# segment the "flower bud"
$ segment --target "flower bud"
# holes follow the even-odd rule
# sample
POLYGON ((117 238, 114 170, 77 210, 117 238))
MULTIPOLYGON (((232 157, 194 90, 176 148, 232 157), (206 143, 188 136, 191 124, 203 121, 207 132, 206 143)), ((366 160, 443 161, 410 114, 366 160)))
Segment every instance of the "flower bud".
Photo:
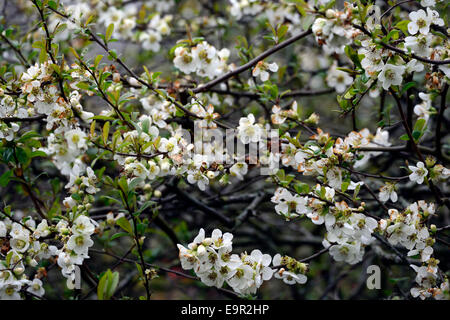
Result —
POLYGON ((128 79, 129 83, 133 86, 137 86, 140 87, 140 83, 133 77, 131 77, 128 79))
POLYGON ((312 113, 304 122, 308 124, 317 125, 319 121, 319 115, 315 113, 312 113))
POLYGON ((160 190, 156 190, 153 192, 153 196, 157 198, 159 198, 163 195, 162 194, 160 190))
POLYGON ((208 179, 213 179, 215 176, 214 172, 210 171, 208 171, 207 174, 208 179))
POLYGON ((328 9, 325 14, 328 19, 331 19, 336 17, 336 12, 334 10, 330 9, 328 9))
POLYGON ((120 82, 120 74, 118 73, 114 73, 113 76, 113 81, 116 82, 120 82))
POLYGON ((431 167, 435 165, 436 164, 436 160, 435 158, 431 156, 427 156, 425 162, 425 163, 427 167, 431 167))
POLYGON ((107 224, 112 225, 116 224, 115 223, 114 214, 111 212, 109 212, 106 216, 106 220, 107 224))
POLYGON ((208 246, 212 244, 212 239, 210 238, 205 238, 203 242, 201 243, 204 244, 206 246, 208 246))

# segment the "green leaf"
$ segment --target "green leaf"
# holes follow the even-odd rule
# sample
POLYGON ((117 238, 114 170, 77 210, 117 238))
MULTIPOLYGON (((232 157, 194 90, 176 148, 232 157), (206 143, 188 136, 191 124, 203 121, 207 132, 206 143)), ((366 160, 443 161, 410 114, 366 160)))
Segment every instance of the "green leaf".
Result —
POLYGON ((47 154, 45 152, 38 150, 37 151, 33 151, 31 154, 31 158, 40 157, 45 157, 43 158, 47 157, 47 154))
POLYGON ((106 43, 108 41, 109 41, 113 33, 114 29, 114 25, 112 22, 108 27, 106 31, 105 38, 106 43))
POLYGON ((402 21, 401 21, 395 25, 395 28, 398 28, 400 30, 406 35, 408 34, 408 25, 410 21, 408 20, 404 20, 402 21))
POLYGON ((69 49, 74 56, 78 59, 80 59, 79 55, 78 54, 74 48, 73 47, 69 47, 69 49))
POLYGON ((282 40, 286 34, 288 30, 288 26, 289 25, 285 24, 283 25, 282 25, 278 28, 277 33, 278 42, 282 41, 282 40))
POLYGON ((108 300, 113 296, 119 282, 119 273, 117 272, 112 272, 109 268, 103 275, 101 278, 97 287, 97 295, 99 300, 108 300))
POLYGON ((111 241, 124 236, 129 236, 130 234, 126 232, 118 232, 120 233, 116 233, 110 237, 110 239, 111 241))
POLYGON ((421 135, 421 131, 414 130, 412 133, 412 136, 415 141, 418 141, 421 135))
POLYGON ((415 86, 416 86, 417 83, 413 81, 407 83, 402 87, 401 94, 405 93, 408 89, 409 89, 415 86))
POLYGON ((401 138, 398 139, 405 141, 409 141, 409 136, 406 134, 405 134, 399 137, 401 138))
POLYGON ((6 187, 10 180, 10 178, 13 174, 13 172, 14 171, 10 170, 8 171, 7 171, 0 176, 0 186, 2 187, 6 187))
POLYGON ((299 182, 294 185, 294 189, 300 194, 305 194, 309 193, 310 189, 308 184, 299 182))
POLYGON ((18 161, 22 164, 26 164, 28 162, 29 158, 27 152, 23 148, 17 147, 16 150, 16 154, 18 161))
POLYGON ((351 60, 358 68, 362 69, 357 51, 350 46, 346 46, 345 48, 345 52, 346 54, 351 60))
POLYGON ((103 125, 103 130, 102 134, 103 140, 105 146, 107 145, 109 133, 110 127, 110 122, 105 122, 104 127, 103 125))
POLYGON ((130 234, 133 234, 133 230, 131 225, 129 221, 124 217, 122 217, 117 220, 116 219, 116 224, 122 228, 122 229, 126 231, 130 234))
POLYGON ((119 282, 119 273, 117 272, 112 272, 108 278, 108 281, 106 291, 106 297, 108 297, 108 299, 113 296, 119 282))
POLYGON ((100 62, 103 57, 103 55, 97 55, 94 61, 94 67, 97 68, 97 66, 98 66, 100 62))
POLYGON ((342 181, 341 188, 342 192, 345 192, 348 188, 350 184, 348 181, 344 181, 343 183, 342 181))
POLYGON ((422 118, 417 120, 414 126, 414 130, 421 131, 423 131, 425 127, 426 123, 426 120, 422 118))

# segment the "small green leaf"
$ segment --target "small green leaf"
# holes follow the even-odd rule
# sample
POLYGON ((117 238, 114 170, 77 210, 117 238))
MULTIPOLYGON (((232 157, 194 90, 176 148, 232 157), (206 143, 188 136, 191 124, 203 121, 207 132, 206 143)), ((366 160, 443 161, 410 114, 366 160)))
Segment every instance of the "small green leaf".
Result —
POLYGON ((112 22, 108 27, 106 31, 105 38, 106 43, 108 41, 109 41, 113 33, 114 29, 114 25, 112 22))
POLYGON ((0 176, 0 186, 2 187, 6 187, 10 180, 10 176, 11 178, 13 174, 13 172, 14 171, 11 170, 7 171, 0 176))
POLYGON ((131 225, 129 221, 124 217, 122 217, 117 220, 116 219, 116 224, 122 228, 122 229, 126 231, 130 234, 133 234, 133 230, 131 225))
POLYGON ((109 133, 110 127, 110 122, 105 122, 104 127, 103 125, 103 130, 102 134, 103 140, 105 146, 107 145, 109 133))

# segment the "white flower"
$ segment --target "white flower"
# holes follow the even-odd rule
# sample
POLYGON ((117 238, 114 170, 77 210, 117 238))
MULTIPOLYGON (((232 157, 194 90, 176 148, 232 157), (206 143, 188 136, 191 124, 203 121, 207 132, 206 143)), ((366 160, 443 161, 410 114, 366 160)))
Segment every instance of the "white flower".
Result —
POLYGON ((416 232, 414 226, 411 226, 401 222, 397 222, 397 223, 391 225, 386 228, 386 231, 389 236, 388 235, 388 240, 391 244, 396 245, 400 243, 404 245, 407 240, 408 242, 408 237, 416 232))
POLYGON ((218 229, 214 229, 211 236, 212 244, 211 243, 212 248, 216 249, 225 248, 228 252, 232 250, 232 242, 233 236, 232 234, 228 232, 222 235, 222 231, 218 229))
POLYGON ((434 10, 430 9, 432 8, 427 8, 427 14, 431 21, 431 24, 434 24, 438 26, 444 26, 445 24, 443 19, 441 18, 440 17, 438 11, 434 10))
POLYGON ((432 39, 432 35, 430 34, 425 35, 421 34, 416 35, 418 36, 409 36, 405 38, 405 47, 409 49, 414 53, 421 56, 428 57, 430 53, 431 49, 430 47, 432 39))
POLYGON ((22 285, 20 281, 14 280, 11 282, 0 286, 0 299, 3 300, 21 300, 20 291, 22 285))
POLYGON ((378 76, 378 80, 381 81, 383 89, 387 90, 393 85, 400 85, 402 82, 403 78, 402 76, 405 70, 405 66, 398 66, 391 64, 387 64, 385 65, 384 65, 381 71, 378 76))
POLYGON ((206 186, 209 185, 209 181, 208 177, 198 170, 194 170, 196 171, 190 171, 187 177, 187 181, 191 184, 197 184, 200 190, 204 191, 205 189, 206 191, 206 186))
POLYGON ((81 150, 86 148, 87 147, 86 140, 87 135, 80 129, 78 128, 71 130, 67 131, 64 135, 66 139, 68 144, 69 150, 78 154, 81 150))
POLYGON ((335 245, 331 246, 329 250, 330 254, 334 259, 336 261, 344 261, 350 264, 354 264, 360 261, 359 257, 360 253, 360 244, 358 243, 354 245, 346 243, 345 243, 341 245, 335 245))
POLYGON ((38 225, 36 229, 33 234, 33 236, 37 239, 39 239, 41 237, 45 237, 49 235, 50 234, 50 230, 46 219, 43 219, 38 225))
POLYGON ((231 175, 236 176, 239 180, 243 180, 244 179, 244 175, 246 175, 248 171, 248 167, 247 163, 243 162, 236 162, 230 169, 230 171, 231 175))
POLYGON ((21 234, 17 236, 15 236, 10 240, 10 244, 11 248, 17 251, 17 252, 24 253, 28 248, 30 244, 30 240, 27 234, 21 234))
POLYGON ((30 281, 28 284, 27 292, 29 292, 37 296, 41 297, 44 295, 45 291, 42 285, 42 281, 40 279, 36 278, 32 280, 34 281, 30 281))
POLYGON ((391 183, 386 183, 385 185, 380 188, 380 192, 379 197, 380 201, 385 202, 387 202, 390 198, 391 200, 391 201, 395 203, 398 199, 397 193, 396 192, 395 185, 391 183))
POLYGON ((413 35, 417 33, 418 31, 423 34, 428 34, 429 32, 430 27, 431 23, 431 16, 427 15, 427 14, 424 10, 420 9, 421 10, 411 12, 409 15, 411 21, 410 21, 408 25, 408 29, 409 33, 413 35))
POLYGON ((263 82, 268 80, 270 75, 268 71, 267 70, 274 72, 278 71, 278 65, 275 63, 270 63, 270 64, 263 61, 259 61, 252 71, 252 75, 255 77, 260 77, 261 81, 263 81, 263 82))
POLYGON ((417 166, 408 166, 408 167, 412 172, 409 176, 409 178, 410 180, 419 184, 422 184, 424 180, 428 173, 428 171, 425 167, 424 163, 423 162, 419 162, 415 165, 417 166))
POLYGON ((328 86, 335 89, 337 93, 343 93, 349 85, 353 83, 353 78, 346 72, 337 69, 337 65, 335 62, 332 67, 330 69, 327 74, 326 79, 328 86))
POLYGON ((380 7, 376 5, 371 5, 373 6, 369 6, 367 10, 367 16, 366 25, 369 30, 372 31, 380 24, 381 11, 380 7))
POLYGON ((361 65, 364 69, 367 76, 371 77, 372 76, 383 68, 384 64, 382 57, 381 52, 377 51, 365 50, 364 48, 359 51, 359 52, 365 55, 364 56, 364 57, 361 61, 361 65))
MULTIPOLYGON (((289 271, 284 268, 280 268, 274 272, 274 277, 278 279, 282 279, 284 283, 291 285, 296 283, 303 284, 307 282, 307 278, 304 274, 300 273, 295 273, 291 271, 289 271)), ((276 268, 280 266, 282 262, 282 258, 280 254, 276 254, 273 258, 273 264, 276 268)))
POLYGON ((72 232, 75 234, 80 234, 91 235, 95 230, 95 226, 92 222, 92 221, 89 217, 82 215, 78 216, 74 222, 73 221, 72 232))
POLYGON ((419 96, 422 100, 422 103, 418 104, 414 107, 414 113, 420 118, 425 119, 425 121, 428 121, 430 115, 432 110, 432 105, 431 94, 427 94, 420 91, 419 96))
POLYGON ((67 249, 72 250, 77 254, 81 255, 89 253, 88 252, 88 248, 92 246, 93 245, 93 241, 91 240, 89 235, 85 234, 73 234, 69 239, 67 243, 67 249))
POLYGON ((430 258, 434 251, 432 247, 428 246, 421 251, 421 261, 423 262, 427 262, 430 258))
POLYGON ((275 207, 277 214, 283 215, 288 220, 297 217, 301 214, 304 214, 308 212, 308 210, 306 206, 308 201, 308 197, 302 197, 297 194, 293 195, 285 189, 284 190, 281 195, 280 199, 275 207))
POLYGON ((142 43, 142 47, 147 50, 153 51, 154 52, 158 52, 160 49, 160 43, 162 38, 160 33, 153 30, 149 30, 146 32, 141 33, 139 37, 139 41, 142 43))
POLYGON ((179 253, 179 258, 183 269, 185 270, 189 270, 195 267, 194 266, 194 265, 197 260, 197 259, 192 252, 183 246, 179 244, 177 244, 177 246, 180 252, 179 253))
POLYGON ((421 0, 420 5, 423 7, 435 6, 436 5, 436 1, 434 0, 421 0))
POLYGON ((195 72, 198 66, 198 60, 196 60, 192 53, 187 48, 181 47, 177 47, 175 50, 175 57, 173 61, 176 68, 180 69, 183 72, 187 74, 192 73, 190 72, 195 72))
POLYGON ((330 186, 331 187, 335 189, 341 189, 342 183, 342 171, 340 168, 334 167, 330 169, 329 169, 326 174, 326 177, 330 186))
POLYGON ((262 129, 259 124, 255 124, 255 118, 253 114, 250 114, 246 117, 242 117, 239 121, 239 126, 237 127, 238 133, 237 135, 240 139, 242 143, 247 144, 251 142, 257 142, 259 141, 262 134, 262 129))
POLYGON ((301 274, 296 274, 292 272, 288 271, 287 271, 283 268, 280 269, 274 273, 274 277, 280 279, 282 279, 284 283, 291 285, 295 284, 296 283, 303 284, 307 282, 307 278, 305 275, 301 274))
POLYGON ((420 62, 415 59, 411 59, 407 64, 405 69, 406 73, 419 72, 423 71, 424 69, 424 65, 420 62))
POLYGON ((177 139, 174 137, 172 137, 168 139, 166 138, 161 138, 160 143, 158 147, 158 150, 161 152, 168 153, 169 155, 173 155, 177 154, 180 150, 177 139))

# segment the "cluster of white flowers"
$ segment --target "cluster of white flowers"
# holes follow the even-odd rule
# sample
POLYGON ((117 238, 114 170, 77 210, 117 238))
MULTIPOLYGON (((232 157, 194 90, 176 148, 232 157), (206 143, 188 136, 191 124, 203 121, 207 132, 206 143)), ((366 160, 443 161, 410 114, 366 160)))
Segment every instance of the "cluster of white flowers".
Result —
POLYGON ((437 300, 448 300, 449 298, 450 287, 449 284, 449 279, 445 278, 441 283, 438 288, 437 284, 439 277, 437 264, 439 263, 439 260, 432 258, 430 262, 426 265, 421 266, 411 265, 411 266, 417 274, 415 280, 418 286, 411 288, 410 292, 413 297, 416 298, 418 297, 423 300, 432 297, 437 300))
POLYGON ((389 212, 390 218, 380 220, 381 229, 385 231, 388 241, 394 245, 400 244, 409 250, 408 256, 421 255, 421 262, 427 262, 430 258, 433 252, 434 239, 431 238, 427 227, 424 223, 429 216, 434 215, 435 209, 434 204, 428 204, 423 201, 418 201, 408 206, 404 212, 400 213, 395 209, 390 209, 389 212))
POLYGON ((388 139, 389 135, 388 132, 378 128, 375 136, 371 134, 368 129, 363 129, 358 132, 354 131, 351 132, 343 139, 339 137, 334 142, 329 134, 323 132, 319 127, 316 134, 310 137, 311 140, 301 146, 287 134, 281 137, 291 141, 287 143, 281 140, 281 163, 285 166, 289 166, 306 175, 325 175, 327 181, 330 186, 336 189, 341 189, 343 180, 343 170, 338 166, 339 162, 338 160, 350 163, 354 163, 355 167, 365 165, 371 157, 378 156, 379 152, 358 151, 358 148, 374 146, 390 146, 388 139), (363 155, 360 159, 357 156, 363 155))
MULTIPOLYGON (((288 32, 292 31, 301 26, 301 16, 297 10, 294 3, 284 0, 275 2, 271 1, 245 0, 230 0, 230 14, 237 20, 250 16, 260 18, 266 18, 272 26, 282 25, 283 24, 288 26, 288 32)), ((321 0, 321 2, 325 2, 325 0, 321 0)))
POLYGON ((38 225, 32 217, 25 217, 20 221, 6 217, 0 221, 0 240, 4 248, 8 248, 4 259, 0 261, 0 298, 4 300, 17 300, 22 298, 21 292, 29 293, 41 297, 45 292, 41 278, 45 275, 39 271, 31 281, 25 272, 27 267, 35 268, 43 260, 56 258, 62 273, 67 279, 67 286, 72 289, 75 278, 75 265, 81 265, 84 259, 88 257, 88 248, 94 243, 90 238, 95 229, 94 223, 91 219, 83 215, 79 215, 73 222, 61 220, 55 225, 49 225, 45 218, 38 225), (44 241, 50 236, 59 240, 64 245, 59 249, 54 245, 50 245, 44 241))
MULTIPOLYGON (((20 77, 20 95, 13 97, 7 94, 1 99, 0 117, 16 117, 25 119, 38 116, 43 116, 46 123, 46 128, 50 133, 47 138, 47 146, 40 149, 53 158, 54 163, 63 175, 69 176, 72 167, 77 161, 84 170, 85 168, 79 158, 87 149, 86 134, 80 127, 78 118, 85 122, 90 123, 94 113, 84 111, 80 101, 81 95, 77 90, 73 90, 67 98, 63 97, 59 88, 53 84, 56 80, 51 62, 47 61, 41 64, 37 63, 26 70, 20 77)), ((9 125, 0 121, 0 137, 11 141, 19 130, 22 122, 14 122, 9 125)))
POLYGON ((0 298, 3 300, 16 300, 21 299, 21 290, 27 291, 38 296, 42 296, 45 292, 42 286, 39 275, 32 281, 29 280, 25 272, 26 266, 36 267, 40 259, 46 259, 55 253, 57 248, 54 246, 50 246, 45 243, 38 240, 40 236, 43 237, 51 233, 44 227, 44 223, 39 224, 36 229, 36 223, 30 216, 21 223, 16 222, 7 217, 0 222, 0 238, 2 242, 3 248, 7 248, 6 254, 4 255, 5 259, 0 261, 0 298))
POLYGON ((57 26, 66 25, 65 29, 56 34, 56 40, 65 40, 69 38, 73 32, 80 29, 90 16, 94 15, 98 16, 98 23, 106 29, 113 23, 114 27, 112 36, 117 39, 129 40, 138 42, 144 49, 156 52, 160 51, 160 44, 164 37, 170 35, 171 31, 170 24, 173 18, 172 14, 164 14, 170 10, 173 5, 170 1, 165 2, 159 1, 146 1, 146 7, 154 13, 147 19, 144 22, 139 16, 140 7, 135 3, 129 3, 125 5, 120 5, 115 1, 104 0, 102 1, 92 1, 84 2, 69 0, 64 3, 64 13, 69 16, 69 20, 56 13, 52 14, 50 18, 49 26, 54 30, 57 26))
POLYGON ((61 270, 63 276, 67 278, 67 287, 73 289, 75 284, 76 270, 76 265, 82 265, 84 259, 89 258, 88 253, 89 248, 94 244, 90 237, 95 231, 96 222, 84 215, 79 215, 70 225, 66 220, 61 220, 55 227, 58 232, 62 235, 62 239, 64 242, 64 247, 56 252, 58 257, 57 262, 61 270))
POLYGON ((287 257, 282 258, 279 254, 275 256, 273 264, 275 269, 270 268, 272 258, 269 254, 264 254, 259 250, 254 250, 249 254, 245 252, 239 254, 232 254, 232 243, 233 235, 230 233, 223 233, 218 229, 213 230, 211 237, 205 237, 205 230, 201 228, 199 233, 187 248, 178 243, 180 261, 183 269, 188 270, 193 269, 202 282, 208 286, 214 286, 221 288, 225 282, 236 292, 243 295, 254 294, 264 281, 270 280, 274 274, 278 278, 289 284, 306 282, 307 264, 297 263, 294 259, 287 257))
MULTIPOLYGON (((103 75, 103 86, 87 71, 75 64, 71 66, 46 61, 28 67, 16 80, 14 86, 5 85, 0 88, 0 117, 30 118, 40 115, 45 123, 45 146, 39 149, 47 154, 61 174, 70 180, 65 186, 69 194, 63 201, 67 214, 59 220, 44 219, 37 225, 31 216, 16 222, 12 217, 0 221, 0 242, 8 250, 0 262, 0 298, 17 299, 27 292, 40 296, 44 294, 39 274, 31 282, 25 273, 26 266, 36 267, 42 259, 56 258, 69 288, 74 288, 75 268, 87 259, 97 225, 88 215, 99 189, 96 175, 86 153, 94 144, 119 164, 121 176, 147 191, 156 179, 169 176, 182 177, 203 191, 216 180, 224 186, 231 175, 242 181, 249 171, 250 157, 222 152, 221 158, 235 160, 232 165, 223 166, 210 157, 219 148, 218 141, 201 143, 201 151, 184 136, 185 131, 177 118, 181 109, 198 120, 194 128, 217 129, 220 105, 234 105, 233 95, 220 99, 217 95, 199 94, 180 108, 173 92, 181 83, 176 81, 162 90, 157 79, 153 84, 156 89, 151 91, 134 78, 123 80, 114 66, 89 69, 103 75), (100 137, 92 125, 90 135, 84 126, 93 121, 94 114, 83 110, 83 95, 96 95, 110 99, 117 98, 119 107, 101 111, 98 118, 115 127, 115 133, 100 137), (133 98, 140 102, 143 112, 120 114, 133 98), (56 247, 45 242, 49 235, 60 244, 56 247), (70 76, 61 81, 61 73, 70 71, 70 76), (130 93, 121 95, 125 87, 130 93), (117 115, 121 119, 110 123, 117 115)), ((374 135, 366 128, 337 138, 319 129, 306 142, 290 135, 296 123, 312 133, 308 125, 318 125, 319 116, 314 113, 303 119, 296 101, 288 106, 280 106, 282 95, 277 92, 272 104, 271 120, 280 132, 280 151, 270 149, 261 156, 256 165, 269 164, 273 180, 280 183, 272 198, 276 213, 288 221, 307 216, 315 225, 325 225, 326 232, 322 243, 334 260, 354 264, 362 261, 366 247, 374 242, 373 232, 381 232, 392 246, 401 245, 407 249, 409 257, 420 257, 420 267, 414 265, 418 287, 411 289, 411 295, 424 299, 430 297, 441 298, 448 289, 448 280, 439 275, 438 262, 433 256, 434 232, 427 224, 429 217, 435 214, 435 206, 418 200, 402 212, 390 208, 388 219, 377 220, 367 215, 365 203, 357 204, 359 189, 367 182, 351 180, 359 173, 353 169, 365 166, 371 158, 381 155, 381 151, 364 151, 364 148, 390 147, 389 132, 378 127, 374 135), (315 178, 314 187, 289 184, 296 176, 288 175, 289 181, 278 179, 279 163, 298 174, 315 178), (347 196, 347 190, 354 190, 353 198, 347 196), (353 200, 353 207, 341 199, 353 200)), ((426 59, 437 60, 448 59, 450 52, 448 41, 431 31, 446 24, 432 8, 436 5, 436 0, 421 0, 422 9, 409 13, 409 20, 396 26, 406 37, 395 33, 380 39, 386 27, 382 26, 380 6, 369 5, 363 22, 357 5, 346 3, 343 10, 328 9, 314 21, 311 28, 316 40, 328 56, 316 58, 327 85, 342 94, 357 78, 374 87, 369 94, 374 98, 379 91, 403 85, 406 77, 423 71, 427 83, 418 96, 422 101, 414 106, 414 114, 427 122, 436 111, 432 104, 450 69, 445 63, 426 63, 426 59), (338 56, 348 52, 348 45, 358 45, 357 56, 363 70, 348 73, 337 66, 344 62, 338 56), (403 52, 393 54, 390 44, 403 52)), ((187 248, 179 245, 182 268, 193 270, 205 285, 222 287, 225 282, 239 294, 254 294, 263 282, 275 277, 289 284, 306 282, 307 265, 287 256, 264 254, 258 250, 238 255, 232 253, 232 235, 215 229, 210 238, 202 230, 187 248)), ((96 1, 66 1, 63 15, 49 13, 49 24, 52 31, 64 23, 67 28, 48 41, 67 39, 81 29, 93 13, 104 30, 114 25, 112 38, 138 42, 143 49, 158 52, 164 38, 170 35, 173 17, 168 13, 173 3, 153 0, 143 4, 96 1)), ((174 51, 173 65, 182 72, 212 79, 234 69, 228 62, 230 51, 226 48, 219 50, 205 40, 180 40, 174 51)), ((295 7, 294 3, 250 0, 230 0, 230 14, 238 20, 246 16, 264 16, 275 29, 286 24, 290 33, 310 17, 300 18, 299 11, 307 9, 316 12, 330 0, 312 0, 295 7)), ((447 181, 450 170, 430 158, 408 166, 410 185, 447 181)), ((264 121, 251 114, 239 118, 236 138, 245 145, 257 144, 270 145, 264 121)), ((252 94, 263 94, 272 73, 279 71, 278 63, 260 60, 252 70, 253 79, 238 83, 252 94), (259 86, 255 77, 266 83, 259 86)), ((397 188, 400 181, 409 179, 401 176, 380 186, 378 201, 384 205, 398 202, 397 188)), ((21 127, 21 121, 7 123, 0 120, 0 139, 13 142, 21 127)), ((204 25, 216 26, 227 21, 205 19, 204 25)), ((223 90, 235 85, 232 81, 221 84, 223 90)), ((139 199, 149 199, 152 193, 146 192, 139 199)), ((118 219, 108 214, 109 221, 118 219)))
MULTIPOLYGON (((433 203, 429 204, 422 200, 409 205, 402 213, 395 209, 389 209, 389 219, 380 219, 380 229, 386 236, 388 241, 393 245, 400 245, 404 247, 408 250, 408 256, 418 256, 423 265, 422 266, 410 265, 417 273, 416 279, 417 287, 411 288, 411 295, 423 299, 430 297, 437 299, 445 299, 445 292, 448 292, 448 279, 443 279, 439 288, 437 285, 439 279, 438 270, 439 260, 432 257, 434 251, 433 247, 435 240, 426 223, 429 218, 435 214, 435 206, 433 203)), ((432 233, 436 227, 432 225, 431 229, 432 233)))
POLYGON ((340 11, 329 9, 326 12, 326 18, 317 18, 312 25, 312 30, 318 43, 323 46, 324 51, 329 54, 336 53, 343 53, 345 46, 351 43, 353 38, 354 38, 361 32, 353 27, 352 26, 353 17, 351 4, 344 11, 340 11))
POLYGON ((411 35, 417 34, 418 32, 426 36, 430 31, 430 27, 432 23, 438 26, 444 26, 444 20, 440 18, 438 12, 427 7, 426 12, 421 9, 417 11, 414 11, 409 14, 410 21, 408 25, 408 30, 411 35))
POLYGON ((372 234, 378 225, 376 220, 361 213, 364 208, 351 208, 345 201, 337 202, 334 201, 335 190, 331 188, 317 185, 315 189, 306 196, 292 195, 286 188, 278 188, 271 202, 277 203, 275 209, 277 213, 285 216, 288 220, 305 214, 315 224, 320 225, 325 223, 327 232, 323 243, 324 247, 329 248, 331 256, 337 261, 344 261, 351 264, 354 264, 362 260, 364 253, 364 247, 372 243, 375 239, 372 234))
POLYGON ((169 24, 172 19, 172 15, 167 15, 162 18, 159 14, 153 16, 148 24, 147 31, 144 31, 139 34, 138 39, 144 49, 156 52, 160 50, 161 46, 161 42, 164 37, 169 35, 171 31, 169 24))
MULTIPOLYGON (((345 11, 339 11, 328 9, 324 17, 317 18, 313 23, 312 30, 318 42, 327 54, 338 53, 343 53, 345 47, 356 39, 361 44, 357 54, 364 56, 360 63, 367 77, 371 78, 370 83, 377 78, 378 82, 370 92, 371 96, 376 97, 379 91, 378 87, 388 90, 392 86, 398 86, 402 84, 405 76, 414 72, 421 72, 431 67, 413 58, 405 59, 400 56, 392 56, 389 49, 379 45, 367 35, 353 26, 362 24, 357 17, 351 15, 355 8, 352 4, 346 4, 345 11)), ((430 29, 432 25, 440 27, 444 26, 444 22, 437 11, 431 9, 430 6, 434 6, 436 2, 427 4, 426 11, 420 9, 409 14, 410 21, 408 25, 408 31, 410 35, 404 38, 400 46, 411 52, 424 58, 433 59, 440 57, 449 57, 448 40, 443 41, 440 37, 431 33, 430 29)), ((328 85, 335 88, 338 93, 344 92, 345 88, 352 83, 351 77, 343 72, 336 69, 334 64, 328 72, 326 79, 328 85)), ((382 28, 380 19, 381 15, 380 7, 372 5, 367 8, 366 20, 364 27, 371 32, 382 28)), ((419 117, 428 119, 430 111, 429 104, 425 103, 418 107, 415 112, 419 117)), ((444 64, 437 66, 441 72, 448 77, 450 73, 449 67, 444 64)))
POLYGON ((230 66, 226 63, 230 54, 229 50, 225 48, 219 51, 216 48, 205 41, 203 41, 192 47, 179 46, 175 50, 175 57, 173 60, 175 67, 186 74, 195 73, 199 76, 213 78, 229 70, 230 66))
POLYGON ((438 182, 447 180, 450 176, 450 170, 439 164, 436 164, 434 159, 428 158, 425 165, 422 161, 417 162, 416 166, 411 165, 407 167, 411 170, 411 174, 409 175, 409 179, 414 182, 418 184, 422 184, 427 177, 429 176, 433 182, 438 182))
POLYGON ((230 0, 231 8, 230 6, 230 11, 231 15, 235 17, 236 19, 240 19, 245 15, 255 15, 261 13, 264 9, 264 7, 259 0, 230 0))

